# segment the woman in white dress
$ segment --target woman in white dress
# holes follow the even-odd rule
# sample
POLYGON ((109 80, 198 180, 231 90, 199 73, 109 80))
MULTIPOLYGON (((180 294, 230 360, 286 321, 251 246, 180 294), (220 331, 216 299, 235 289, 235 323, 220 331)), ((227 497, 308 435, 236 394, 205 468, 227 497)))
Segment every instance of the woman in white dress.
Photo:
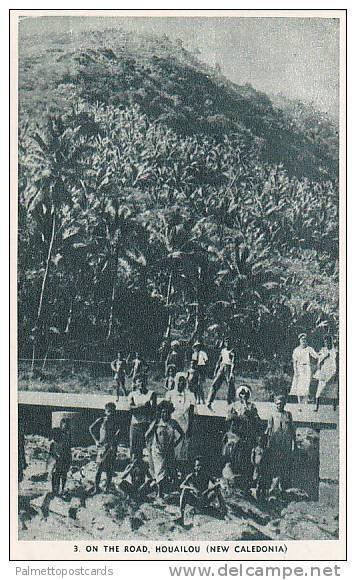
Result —
POLYGON ((312 369, 311 358, 318 360, 318 355, 312 347, 308 345, 306 333, 303 333, 298 336, 300 344, 293 350, 293 363, 294 375, 290 393, 290 395, 298 396, 299 408, 300 412, 302 402, 307 403, 309 394, 312 375, 312 369))
POLYGON ((318 385, 316 395, 316 406, 314 410, 318 412, 321 397, 325 397, 333 400, 334 404, 334 408, 336 408, 337 394, 336 373, 337 375, 337 352, 333 344, 332 338, 329 336, 324 337, 324 345, 318 354, 318 368, 314 376, 318 381, 318 385))

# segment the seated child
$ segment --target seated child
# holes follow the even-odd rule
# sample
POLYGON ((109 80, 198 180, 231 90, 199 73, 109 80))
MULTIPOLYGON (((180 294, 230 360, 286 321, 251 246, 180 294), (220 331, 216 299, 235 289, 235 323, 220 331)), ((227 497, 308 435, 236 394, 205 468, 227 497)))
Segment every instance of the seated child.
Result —
POLYGON ((59 495, 64 493, 68 472, 70 468, 72 459, 71 448, 71 442, 70 425, 68 419, 62 418, 59 429, 55 432, 54 437, 51 443, 49 452, 51 457, 55 460, 51 475, 52 491, 53 495, 59 495))
POLYGON ((133 459, 127 466, 122 474, 120 483, 119 484, 120 489, 126 494, 136 500, 143 499, 150 491, 153 486, 153 481, 150 475, 148 464, 140 457, 133 459))
POLYGON ((226 505, 222 495, 220 485, 218 482, 214 482, 210 475, 206 472, 206 468, 204 468, 201 457, 196 457, 193 471, 186 478, 181 485, 180 508, 180 515, 179 522, 184 526, 185 509, 188 504, 199 509, 203 509, 212 505, 215 500, 218 500, 219 506, 222 513, 226 516, 227 510, 226 505))

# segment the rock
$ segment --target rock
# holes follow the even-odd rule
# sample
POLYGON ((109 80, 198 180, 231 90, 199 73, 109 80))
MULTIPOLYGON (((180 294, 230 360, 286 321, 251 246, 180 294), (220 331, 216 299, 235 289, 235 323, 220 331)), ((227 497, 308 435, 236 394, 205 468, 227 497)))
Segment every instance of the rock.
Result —
POLYGON ((335 518, 335 512, 326 506, 321 505, 316 502, 292 502, 286 509, 281 512, 281 518, 280 525, 281 535, 295 539, 312 540, 333 539, 338 536, 338 522, 335 518))

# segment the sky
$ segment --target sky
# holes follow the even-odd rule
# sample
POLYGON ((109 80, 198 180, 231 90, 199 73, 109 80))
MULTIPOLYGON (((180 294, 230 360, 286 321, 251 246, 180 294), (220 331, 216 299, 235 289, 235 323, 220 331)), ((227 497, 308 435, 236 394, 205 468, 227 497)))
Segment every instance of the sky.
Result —
POLYGON ((182 17, 107 17, 51 16, 27 18, 20 23, 20 32, 32 33, 45 32, 67 32, 73 34, 87 30, 102 30, 106 28, 121 27, 139 33, 165 34, 174 39, 180 38, 187 49, 199 49, 201 60, 213 65, 218 62, 221 66, 223 74, 238 84, 250 83, 257 89, 269 94, 281 93, 290 98, 311 102, 321 111, 337 115, 339 103, 339 20, 334 18, 232 17, 196 17, 192 18, 182 17))

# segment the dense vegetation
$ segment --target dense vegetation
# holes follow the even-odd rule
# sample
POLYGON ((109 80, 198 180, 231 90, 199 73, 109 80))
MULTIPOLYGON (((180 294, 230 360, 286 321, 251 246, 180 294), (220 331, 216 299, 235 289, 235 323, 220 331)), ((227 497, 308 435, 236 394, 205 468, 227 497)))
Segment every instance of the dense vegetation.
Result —
POLYGON ((141 41, 140 60, 133 57, 133 36, 111 33, 92 35, 79 51, 56 38, 23 51, 20 73, 21 101, 19 136, 19 342, 21 355, 43 357, 49 350, 68 354, 107 353, 120 346, 127 352, 137 347, 152 356, 164 337, 178 336, 189 341, 200 335, 213 345, 225 334, 233 336, 243 357, 253 356, 260 359, 289 358, 298 330, 308 330, 318 339, 325 330, 338 331, 338 229, 337 134, 326 120, 316 122, 314 132, 309 117, 277 109, 267 97, 249 87, 237 87, 213 71, 207 69, 185 50, 165 39, 141 41))

